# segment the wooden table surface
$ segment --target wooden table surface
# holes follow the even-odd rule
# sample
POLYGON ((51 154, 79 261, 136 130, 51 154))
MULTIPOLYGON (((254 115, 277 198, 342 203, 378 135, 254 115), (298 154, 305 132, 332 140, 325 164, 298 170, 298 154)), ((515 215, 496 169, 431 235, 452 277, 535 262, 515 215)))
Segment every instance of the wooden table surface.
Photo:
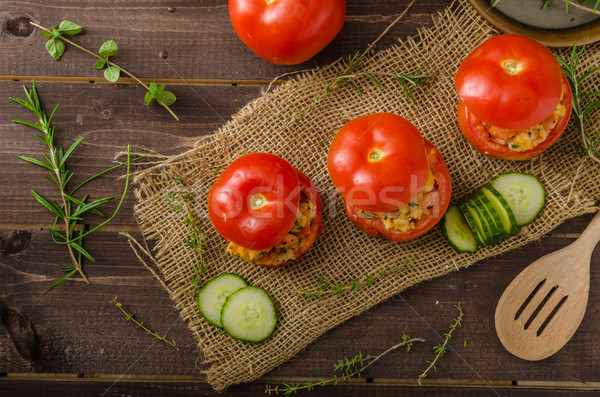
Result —
MULTIPOLYGON (((200 371, 206 368, 194 339, 158 282, 134 255, 120 231, 141 236, 132 213, 135 200, 131 191, 114 222, 87 239, 87 248, 97 261, 85 265, 91 286, 76 277, 45 296, 41 292, 61 275, 59 268, 69 262, 65 248, 53 243, 47 230, 53 219, 32 197, 31 188, 48 197, 57 197, 42 170, 18 159, 18 155, 41 157, 46 152, 30 128, 10 122, 16 118, 31 119, 31 114, 6 98, 23 96, 22 86, 35 81, 46 109, 61 103, 55 118, 57 143, 67 147, 79 137, 86 137, 68 165, 81 178, 106 168, 127 143, 169 155, 187 151, 199 137, 217 129, 245 104, 258 97, 272 78, 287 72, 324 65, 368 46, 409 3, 404 0, 348 0, 346 22, 340 34, 325 50, 303 65, 284 67, 266 63, 244 46, 231 28, 226 0, 110 0, 94 2, 69 0, 0 1, 0 122, 0 272, 0 396, 78 395, 95 396, 216 395, 200 371), (96 50, 104 40, 115 39, 120 49, 114 61, 146 81, 166 82, 179 99, 172 108, 182 118, 178 123, 159 106, 142 103, 144 89, 127 78, 116 84, 108 84, 93 66, 94 58, 70 46, 60 62, 53 61, 44 48, 45 39, 26 22, 33 21, 51 28, 65 18, 85 26, 75 41, 96 50), (116 296, 130 312, 156 331, 169 333, 180 349, 153 340, 131 324, 109 301, 116 296)), ((524 267, 537 258, 573 242, 592 217, 584 216, 568 221, 539 242, 410 289, 325 334, 294 359, 254 382, 228 388, 222 395, 262 395, 266 386, 331 376, 334 362, 359 352, 377 354, 401 340, 402 332, 428 340, 408 352, 398 351, 388 355, 352 383, 314 390, 311 395, 344 395, 547 396, 600 394, 600 247, 592 260, 590 297, 585 319, 571 341, 554 356, 539 362, 526 362, 511 355, 501 346, 494 329, 494 309, 503 290, 524 267), (455 304, 460 302, 465 314, 463 326, 457 329, 449 350, 420 388, 415 382, 456 314, 455 304)), ((419 0, 405 17, 375 47, 380 50, 431 25, 431 16, 448 6, 450 1, 419 0)), ((111 173, 88 186, 91 197, 119 194, 124 182, 111 173)))

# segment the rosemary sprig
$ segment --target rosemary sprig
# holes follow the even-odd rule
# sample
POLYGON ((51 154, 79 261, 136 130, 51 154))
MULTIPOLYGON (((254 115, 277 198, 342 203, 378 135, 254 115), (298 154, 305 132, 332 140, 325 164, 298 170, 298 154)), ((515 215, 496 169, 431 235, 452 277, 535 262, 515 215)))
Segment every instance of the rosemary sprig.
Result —
POLYGON ((574 122, 573 128, 581 135, 583 143, 583 152, 588 155, 596 162, 600 162, 600 131, 593 132, 589 132, 588 128, 591 120, 589 114, 600 106, 600 91, 585 93, 581 92, 581 86, 585 80, 600 69, 600 67, 595 67, 580 74, 578 70, 580 59, 585 49, 585 45, 578 48, 574 45, 568 60, 558 55, 556 55, 562 70, 569 82, 572 93, 572 110, 574 122), (590 103, 583 103, 584 99, 590 103), (591 97, 591 102, 588 101, 591 97))
POLYGON ((143 321, 139 321, 134 318, 134 314, 125 310, 122 305, 122 304, 117 301, 117 296, 112 300, 108 303, 114 303, 117 308, 126 316, 126 321, 132 321, 136 326, 136 328, 140 328, 145 331, 149 335, 151 335, 154 339, 162 341, 172 346, 178 350, 180 349, 176 345, 175 341, 172 339, 167 339, 167 332, 162 335, 159 334, 146 327, 143 323, 143 321))
POLYGON ((410 258, 405 257, 402 262, 396 262, 390 267, 373 274, 368 274, 364 277, 351 279, 345 282, 338 283, 324 278, 318 278, 316 290, 308 291, 300 290, 299 293, 307 298, 314 298, 318 300, 325 296, 340 296, 357 291, 373 284, 389 276, 392 276, 408 267, 413 269, 417 262, 417 257, 414 255, 410 258))
POLYGON ((127 148, 127 161, 103 171, 87 179, 72 190, 67 186, 74 174, 67 169, 66 163, 73 152, 85 138, 80 138, 65 151, 55 145, 52 119, 58 108, 58 103, 48 117, 43 109, 34 82, 31 90, 23 86, 27 100, 16 98, 8 98, 33 112, 37 119, 36 123, 24 120, 11 120, 14 122, 34 128, 42 133, 33 135, 48 147, 49 153, 44 156, 45 161, 26 156, 18 156, 23 160, 48 170, 49 174, 45 178, 51 182, 58 188, 60 195, 60 202, 46 199, 32 189, 32 194, 35 199, 55 216, 53 226, 48 229, 55 243, 67 245, 71 264, 60 269, 67 274, 45 290, 44 295, 78 272, 86 283, 91 284, 83 270, 83 257, 94 262, 94 258, 83 248, 83 237, 105 225, 115 217, 123 202, 129 185, 129 174, 131 161, 130 148, 127 148), (107 172, 124 165, 127 169, 127 176, 124 190, 120 200, 112 215, 99 225, 88 231, 85 226, 79 224, 83 219, 84 214, 91 213, 106 219, 106 215, 99 211, 98 207, 111 201, 116 197, 106 197, 87 203, 88 196, 79 199, 74 196, 84 185, 107 172), (57 227, 59 222, 64 223, 64 234, 58 231, 57 227))
POLYGON ((376 356, 367 355, 363 356, 362 351, 350 359, 346 357, 342 360, 338 360, 334 365, 334 373, 332 377, 328 378, 323 377, 315 381, 306 381, 302 383, 294 384, 286 384, 282 387, 278 386, 273 387, 267 385, 264 393, 269 395, 282 393, 287 396, 294 394, 301 390, 312 391, 318 386, 336 385, 340 382, 347 381, 355 377, 360 377, 362 372, 389 353, 401 347, 405 347, 408 353, 415 342, 426 342, 421 338, 412 338, 404 332, 402 338, 402 342, 398 343, 376 356))
MULTIPOLYGON (((436 364, 439 359, 446 354, 447 350, 447 345, 452 338, 453 334, 457 327, 461 326, 464 317, 464 313, 459 302, 455 307, 458 311, 458 314, 456 318, 454 318, 453 322, 449 327, 449 331, 443 334, 444 341, 442 344, 438 344, 433 348, 435 355, 434 361, 428 361, 429 366, 425 370, 425 371, 418 376, 417 382, 420 387, 422 384, 422 380, 428 376, 428 374, 432 369, 436 372, 436 364)), ((466 340, 463 346, 466 348, 466 340)))
POLYGON ((171 92, 166 90, 164 85, 158 86, 153 82, 147 85, 134 75, 122 67, 113 62, 108 58, 118 54, 118 48, 116 43, 112 40, 105 41, 98 50, 98 54, 91 51, 65 37, 65 35, 74 36, 83 31, 81 26, 70 21, 63 20, 59 25, 49 29, 30 21, 30 24, 40 29, 42 36, 49 39, 46 44, 46 48, 48 52, 56 61, 60 60, 66 48, 65 43, 69 44, 97 58, 94 68, 98 70, 104 69, 104 77, 111 82, 117 82, 121 73, 126 74, 146 89, 144 101, 148 106, 153 98, 162 106, 177 120, 179 120, 178 116, 169 108, 177 99, 175 95, 171 92))

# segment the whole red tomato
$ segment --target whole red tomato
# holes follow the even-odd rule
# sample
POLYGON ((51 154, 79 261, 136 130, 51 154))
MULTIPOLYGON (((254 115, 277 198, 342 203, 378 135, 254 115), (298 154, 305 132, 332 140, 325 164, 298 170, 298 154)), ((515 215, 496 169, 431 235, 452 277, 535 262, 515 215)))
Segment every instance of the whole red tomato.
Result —
POLYGON ((292 65, 301 63, 311 58, 324 48, 334 39, 341 29, 344 22, 346 10, 346 0, 229 0, 229 13, 232 24, 237 34, 246 45, 262 58, 275 64, 292 65))
MULTIPOLYGON (((503 159, 524 160, 536 156, 556 141, 564 129, 570 115, 571 105, 571 91, 556 59, 550 50, 534 40, 514 34, 504 34, 488 39, 469 54, 460 65, 456 74, 455 83, 460 100, 459 111, 459 122, 462 132, 476 149, 489 156, 503 159), (525 150, 512 150, 510 143, 505 143, 506 139, 532 128, 541 123, 550 125, 546 139, 542 136, 533 147, 525 150), (560 102, 564 107, 565 113, 559 116, 555 111, 560 102)), ((520 146, 515 144, 514 149, 520 146)))
POLYGON ((275 155, 267 153, 251 153, 234 160, 217 179, 210 190, 208 198, 208 209, 210 218, 217 231, 226 239, 248 249, 259 250, 270 248, 281 241, 291 229, 297 217, 300 197, 300 182, 296 170, 285 160, 275 155))
POLYGON ((378 113, 357 118, 344 125, 337 134, 332 143, 328 155, 328 168, 332 181, 344 198, 348 217, 362 230, 373 236, 382 236, 392 241, 404 241, 417 237, 433 227, 441 218, 449 205, 451 192, 451 182, 448 170, 440 154, 434 146, 423 138, 415 126, 407 120, 395 114, 387 113, 378 113), (385 226, 389 216, 394 217, 391 213, 405 208, 425 191, 429 183, 429 189, 423 199, 423 215, 418 219, 410 220, 416 222, 409 229, 403 231, 385 226), (434 181, 432 185, 431 175, 434 181))

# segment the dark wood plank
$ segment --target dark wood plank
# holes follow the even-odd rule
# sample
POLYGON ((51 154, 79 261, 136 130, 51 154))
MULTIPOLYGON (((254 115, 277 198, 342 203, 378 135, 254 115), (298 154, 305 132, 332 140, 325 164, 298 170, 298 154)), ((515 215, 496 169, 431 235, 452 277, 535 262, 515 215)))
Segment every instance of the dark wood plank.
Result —
MULTIPOLYGON (((35 0, 24 3, 4 1, 0 13, 1 26, 0 47, 3 56, 0 62, 0 75, 37 76, 94 76, 102 80, 102 74, 92 68, 96 59, 73 48, 68 49, 61 62, 54 62, 45 51, 44 40, 37 31, 31 31, 18 22, 28 18, 49 28, 66 18, 84 26, 85 32, 75 38, 77 42, 95 51, 104 41, 112 38, 119 45, 119 55, 113 60, 139 77, 165 78, 226 79, 230 80, 269 79, 284 73, 328 64, 357 50, 363 50, 382 33, 389 24, 405 9, 409 1, 386 0, 374 2, 348 0, 346 22, 338 37, 322 52, 312 59, 299 66, 282 66, 269 64, 258 57, 239 40, 230 23, 226 2, 213 0, 198 2, 177 0, 166 3, 162 1, 135 1, 115 0, 96 3, 93 7, 74 0, 59 0, 51 4, 41 0, 35 0), (164 60, 159 56, 160 52, 169 54, 164 60), (175 7, 175 12, 169 12, 168 7, 175 7)), ((451 1, 420 0, 399 24, 393 28, 377 47, 384 48, 394 43, 396 39, 416 34, 418 28, 431 25, 431 15, 445 8, 451 1)))
MULTIPOLYGON (((37 397, 42 389, 45 396, 77 396, 88 395, 109 397, 126 395, 133 397, 176 396, 203 395, 230 397, 231 396, 251 396, 264 395, 264 383, 255 383, 232 387, 222 393, 215 393, 209 386, 198 381, 164 381, 148 379, 133 380, 127 379, 122 379, 117 382, 96 380, 58 380, 54 381, 50 380, 38 381, 26 379, 16 381, 8 377, 6 379, 0 378, 0 386, 7 395, 16 395, 24 397, 37 397)), ((598 394, 598 389, 586 390, 569 389, 553 390, 537 387, 500 386, 488 387, 477 386, 473 387, 441 387, 431 386, 417 387, 381 385, 362 382, 360 385, 340 385, 333 387, 318 388, 306 395, 315 396, 350 396, 365 395, 377 397, 394 395, 428 397, 446 396, 451 397, 495 397, 499 396, 532 397, 579 397, 594 396, 598 394)))
MULTIPOLYGON (((203 368, 195 342, 178 316, 169 298, 146 268, 137 261, 124 239, 115 233, 99 233, 88 239, 86 246, 98 262, 85 266, 92 285, 88 286, 76 278, 45 296, 41 295, 42 290, 60 275, 59 268, 67 258, 64 249, 54 246, 46 232, 33 231, 28 235, 17 236, 0 255, 0 297, 9 311, 19 313, 32 324, 39 339, 39 354, 30 359, 32 371, 43 373, 198 375, 198 371, 203 368), (154 341, 127 321, 109 302, 116 294, 125 307, 158 332, 169 332, 181 350, 154 341)), ((518 272, 537 257, 570 243, 573 239, 547 238, 542 243, 519 249, 504 257, 486 260, 459 272, 416 286, 325 334, 298 356, 269 374, 280 379, 331 376, 334 361, 358 354, 377 354, 399 341, 403 332, 427 339, 425 344, 416 344, 410 352, 397 351, 387 356, 362 374, 369 378, 415 379, 433 357, 432 347, 440 341, 456 313, 454 304, 460 302, 465 313, 464 325, 457 330, 449 352, 439 363, 431 379, 490 381, 527 381, 598 382, 599 365, 593 358, 600 354, 596 338, 600 328, 597 318, 600 305, 600 249, 596 250, 592 265, 590 296, 587 313, 579 330, 565 347, 549 359, 534 363, 517 359, 505 351, 495 335, 493 319, 496 302, 504 289, 518 272)), ((0 372, 8 372, 8 362, 0 360, 0 372)), ((0 326, 0 334, 7 331, 0 326)))
MULTIPOLYGON (((182 117, 178 123, 162 107, 152 104, 148 109, 143 102, 144 91, 141 87, 126 85, 119 86, 79 83, 38 83, 37 88, 48 114, 57 102, 61 105, 54 118, 56 143, 67 149, 79 137, 86 137, 84 142, 73 154, 69 166, 76 175, 73 180, 73 186, 91 176, 113 165, 115 154, 126 149, 127 145, 168 155, 186 152, 203 135, 209 134, 227 122, 242 106, 260 95, 261 87, 235 86, 173 86, 173 90, 180 99, 171 108, 182 117)), ((0 208, 0 223, 48 223, 52 221, 50 214, 32 198, 30 190, 34 189, 44 196, 55 198, 56 188, 43 178, 47 171, 18 159, 17 155, 25 155, 41 159, 48 149, 33 136, 36 130, 23 125, 12 123, 11 119, 33 120, 32 113, 12 101, 2 100, 0 107, 0 166, 5 171, 0 174, 0 194, 0 200, 11 204, 0 208)), ((124 173, 114 172, 87 186, 86 191, 92 199, 111 195, 120 197, 124 183, 114 181, 124 173)), ((12 97, 24 98, 23 83, 13 82, 0 82, 0 88, 5 98, 12 97)), ((132 214, 134 199, 130 194, 114 224, 135 224, 132 214)), ((111 204, 106 207, 108 212, 111 208, 111 204)))

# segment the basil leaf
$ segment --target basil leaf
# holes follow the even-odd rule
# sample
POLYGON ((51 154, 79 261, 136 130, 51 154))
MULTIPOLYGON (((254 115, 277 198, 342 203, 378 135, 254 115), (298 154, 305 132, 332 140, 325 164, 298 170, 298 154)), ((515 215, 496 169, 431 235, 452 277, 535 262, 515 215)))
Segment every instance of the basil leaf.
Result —
POLYGON ((46 48, 48 52, 53 58, 54 60, 58 61, 64 53, 65 49, 65 44, 61 41, 57 39, 51 39, 46 42, 46 48))
POLYGON ((104 71, 104 76, 107 80, 111 82, 115 82, 119 79, 120 75, 120 70, 117 68, 113 66, 108 66, 104 71))
POLYGON ((51 33, 45 30, 41 30, 41 35, 46 38, 52 38, 52 37, 51 33))
POLYGON ((147 91, 145 94, 144 102, 145 102, 147 106, 149 105, 152 100, 152 95, 150 91, 147 91))
POLYGON ((172 92, 165 90, 160 92, 159 91, 158 97, 157 99, 164 103, 167 107, 171 105, 175 102, 177 98, 176 97, 172 92))
POLYGON ((117 55, 118 51, 118 48, 116 43, 112 40, 107 40, 109 41, 104 42, 98 51, 100 55, 106 58, 107 57, 117 55))
POLYGON ((82 26, 79 25, 72 22, 71 21, 63 20, 58 27, 58 32, 73 36, 79 34, 82 30, 82 26))
POLYGON ((106 63, 106 59, 102 58, 99 58, 96 62, 94 66, 95 69, 99 70, 103 69, 106 63))
POLYGON ((149 85, 149 91, 151 94, 152 98, 157 98, 158 96, 159 91, 157 86, 154 82, 150 82, 149 85))

